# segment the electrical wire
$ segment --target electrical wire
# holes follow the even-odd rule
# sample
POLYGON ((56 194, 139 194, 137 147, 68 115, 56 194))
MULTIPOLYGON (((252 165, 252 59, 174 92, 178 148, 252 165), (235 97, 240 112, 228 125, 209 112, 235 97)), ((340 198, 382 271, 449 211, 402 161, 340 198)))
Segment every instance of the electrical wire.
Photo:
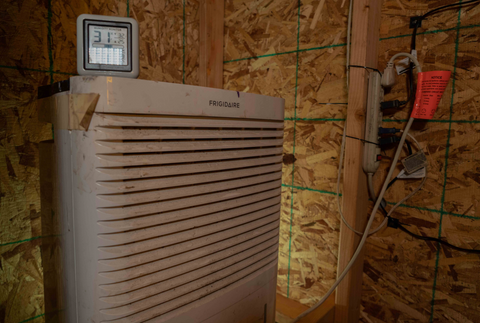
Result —
MULTIPOLYGON (((421 184, 405 198, 401 201, 396 204, 388 213, 384 221, 380 226, 381 227, 385 225, 385 222, 392 221, 392 220, 396 221, 395 226, 396 226, 413 237, 421 240, 432 241, 440 243, 450 248, 460 251, 470 253, 476 253, 480 254, 480 250, 471 249, 467 249, 455 246, 443 240, 431 237, 421 236, 414 233, 405 228, 401 222, 400 223, 398 219, 390 218, 396 208, 402 204, 417 192, 424 184, 426 180, 427 176, 427 168, 425 168, 425 176, 421 184)), ((423 150, 420 144, 414 136, 409 133, 407 135, 414 141, 418 149, 423 150)), ((397 177, 389 183, 388 188, 399 178, 397 177)), ((375 195, 374 190, 372 195, 375 195)))
MULTIPOLYGON (((343 222, 347 227, 349 229, 358 234, 364 234, 361 232, 357 231, 348 223, 343 214, 340 201, 340 183, 341 175, 343 164, 344 152, 345 148, 347 127, 347 121, 345 120, 342 138, 339 160, 338 172, 337 177, 336 194, 336 198, 338 210, 340 215, 343 222)), ((349 11, 347 27, 347 37, 346 72, 347 92, 349 88, 349 74, 350 52, 351 32, 352 16, 353 4, 353 0, 351 0, 349 6, 349 11)))
MULTIPOLYGON (((414 141, 417 146, 418 150, 424 150, 421 147, 420 143, 418 142, 414 136, 409 133, 407 135, 414 141)), ((403 130, 399 131, 402 132, 403 132, 403 130)), ((410 154, 412 154, 411 151, 410 154)))
MULTIPOLYGON (((399 146, 398 146, 388 173, 378 197, 375 203, 372 211, 361 239, 352 257, 344 269, 342 273, 338 276, 336 281, 321 299, 315 304, 292 321, 293 323, 297 322, 320 306, 334 291, 352 267, 362 250, 368 236, 368 234, 375 218, 375 215, 380 207, 389 182, 394 172, 404 144, 409 131, 414 121, 414 117, 410 117, 407 123, 400 139, 399 146)), ((398 57, 403 56, 411 57, 412 55, 405 53, 400 53, 393 56, 391 62, 398 57)), ((417 66, 418 73, 422 71, 421 67, 416 59, 413 56, 414 62, 417 66)), ((343 146, 346 136, 345 131, 342 142, 343 146)), ((343 162, 343 155, 342 157, 341 156, 343 162)))
POLYGON ((439 7, 428 12, 421 16, 421 18, 422 20, 426 18, 426 17, 435 13, 442 10, 451 8, 455 9, 459 9, 467 5, 480 2, 480 0, 469 0, 471 1, 459 2, 439 7))
MULTIPOLYGON (((425 167, 425 176, 420 184, 408 195, 398 202, 392 207, 388 213, 386 211, 382 205, 381 206, 384 213, 385 217, 384 221, 377 227, 376 232, 382 229, 388 222, 388 220, 396 209, 419 191, 424 185, 426 181, 427 177, 427 170, 425 167)), ((373 173, 372 175, 372 180, 369 176, 368 181, 368 185, 371 199, 376 202, 376 197, 373 185, 373 173)), ((418 150, 422 150, 421 146, 417 140, 411 134, 407 133, 407 135, 416 143, 418 150)), ((395 177, 392 181, 389 182, 387 189, 399 178, 395 177)))
POLYGON ((370 198, 371 199, 374 201, 376 201, 376 197, 374 189, 373 180, 373 173, 367 173, 367 182, 368 190, 370 198))
MULTIPOLYGON (((342 221, 346 225, 348 229, 359 235, 363 235, 365 233, 354 229, 348 222, 344 216, 341 206, 340 194, 339 190, 340 184, 341 172, 343 165, 343 160, 345 145, 345 140, 346 132, 344 128, 344 132, 342 138, 342 142, 340 152, 338 172, 337 176, 336 197, 337 205, 342 221)), ((399 205, 403 203, 407 200, 422 188, 425 182, 425 180, 414 190, 413 194, 409 195, 401 201, 394 206, 390 212, 387 212, 381 204, 381 208, 384 213, 385 217, 388 217, 399 205)), ((371 200, 376 201, 376 196, 373 184, 373 173, 367 173, 367 183, 369 195, 371 200)), ((368 231, 368 235, 372 235, 380 231, 387 223, 385 219, 377 228, 369 232, 368 231)), ((416 143, 418 149, 421 150, 422 149, 420 143, 416 140, 414 136, 409 133, 406 134, 416 143)), ((396 177, 388 183, 387 189, 391 187, 398 177, 396 177)), ((405 141, 409 150, 409 154, 412 155, 412 150, 408 141, 405 141)), ((426 180, 426 173, 425 178, 426 180)))
MULTIPOLYGON (((339 159, 339 163, 337 176, 336 195, 337 206, 342 222, 346 225, 348 229, 356 233, 357 234, 362 235, 365 233, 356 230, 350 225, 344 216, 341 206, 340 195, 340 182, 343 163, 346 140, 347 121, 345 121, 343 132, 339 159)), ((346 65, 347 87, 347 91, 349 87, 350 48, 351 36, 352 13, 353 5, 353 0, 351 0, 349 6, 349 13, 347 27, 347 50, 346 65)), ((368 234, 373 234, 379 231, 382 228, 377 228, 368 234)))
MULTIPOLYGON (((439 243, 444 245, 452 249, 459 251, 470 253, 480 254, 480 250, 474 249, 469 249, 458 247, 449 243, 446 241, 436 238, 418 235, 412 232, 405 228, 403 224, 399 222, 395 222, 395 226, 398 226, 399 229, 415 238, 420 240, 431 241, 439 243)), ((396 220, 398 219, 394 219, 392 220, 396 220)))
POLYGON ((386 217, 388 217, 387 218, 391 216, 395 210, 397 208, 406 201, 414 195, 423 187, 425 183, 427 178, 427 174, 425 174, 425 176, 420 184, 408 195, 398 202, 391 208, 386 217))
MULTIPOLYGON (((347 274, 354 264, 362 250, 368 236, 367 232, 369 232, 370 228, 373 224, 374 216, 377 212, 379 208, 387 188, 388 183, 394 172, 402 149, 409 130, 413 124, 414 118, 411 117, 408 121, 403 134, 401 138, 392 162, 391 166, 381 190, 373 208, 365 229, 365 233, 363 234, 354 254, 343 271, 338 277, 336 281, 333 285, 319 301, 313 306, 297 317, 293 322, 293 323, 297 322, 320 306, 333 292, 347 274)), ((419 69, 421 72, 421 68, 419 65, 419 69)))
MULTIPOLYGON (((422 150, 422 148, 419 142, 409 133, 408 132, 408 136, 414 141, 417 146, 418 151, 419 150, 422 150)), ((388 190, 398 179, 399 179, 397 174, 397 177, 396 177, 390 181, 387 187, 388 190)), ((406 143, 409 151, 409 155, 411 155, 413 153, 411 147, 411 146, 407 140, 406 143)), ((385 215, 387 214, 386 210, 385 212, 384 211, 385 215)), ((404 130, 400 131, 403 132, 403 131, 404 130)), ((426 178, 426 173, 425 176, 426 178)))
MULTIPOLYGON (((339 189, 340 191, 340 187, 341 171, 342 171, 345 146, 346 129, 344 129, 340 151, 339 163, 338 170, 337 178, 336 193, 336 198, 338 210, 342 221, 347 227, 350 230, 357 234, 362 235, 365 233, 354 229, 348 222, 344 216, 341 206, 340 194, 339 189)), ((369 185, 369 192, 371 186, 373 189, 373 174, 369 173, 367 178, 369 185)), ((381 230, 383 227, 377 227, 377 228, 368 233, 369 236, 381 230)))
POLYGON ((409 141, 407 140, 406 139, 406 143, 409 154, 410 155, 413 153, 411 145, 409 141))
POLYGON ((353 0, 350 0, 347 27, 347 38, 346 59, 346 75, 347 89, 348 91, 349 83, 349 75, 350 55, 351 32, 352 18, 353 4, 353 0))
MULTIPOLYGON (((479 3, 480 0, 472 0, 464 2, 459 2, 439 7, 429 11, 421 16, 417 17, 418 18, 413 28, 411 43, 411 52, 416 51, 416 37, 418 33, 418 29, 422 21, 429 16, 439 12, 443 10, 458 9, 475 3, 479 3)), ((407 87, 408 91, 408 95, 405 106, 409 101, 410 102, 414 92, 413 68, 414 68, 413 64, 410 64, 410 67, 407 72, 408 74, 407 80, 408 84, 407 87)))
POLYGON ((394 61, 399 57, 405 56, 409 58, 415 65, 419 73, 421 70, 420 64, 416 57, 409 53, 406 53, 402 52, 394 55, 392 57, 387 64, 393 64, 394 61))
MULTIPOLYGON (((425 183, 427 178, 425 173, 425 176, 419 186, 413 190, 410 194, 405 197, 400 201, 395 204, 385 216, 383 222, 379 225, 378 230, 382 229, 384 226, 388 224, 389 219, 391 219, 391 217, 394 211, 406 201, 414 195, 423 187, 425 183)), ((383 209, 384 211, 385 213, 385 209, 383 209)))
MULTIPOLYGON (((297 322, 320 306, 334 291, 352 267, 362 250, 368 236, 368 233, 378 210, 381 206, 385 192, 386 192, 390 180, 396 167, 402 149, 409 131, 415 118, 410 117, 404 130, 401 138, 388 173, 378 197, 376 201, 364 232, 355 252, 347 265, 339 276, 333 285, 319 301, 292 321, 293 323, 297 322)), ((339 199, 339 185, 341 173, 341 169, 343 164, 343 156, 346 138, 346 121, 342 138, 342 144, 339 165, 339 169, 337 181, 337 202, 342 219, 347 226, 347 227, 351 228, 346 221, 341 211, 339 199)), ((347 88, 348 90, 349 76, 348 71, 350 51, 350 38, 351 20, 353 4, 353 0, 351 0, 349 11, 347 35, 347 58, 346 62, 347 70, 347 88)), ((389 215, 401 204, 416 193, 421 188, 425 182, 426 176, 420 185, 406 197, 396 204, 390 211, 385 219, 389 219, 389 215)), ((421 67, 418 61, 413 55, 405 53, 400 53, 393 56, 389 62, 393 62, 398 56, 407 56, 414 62, 417 68, 418 72, 421 72, 421 67)), ((413 91, 411 91, 409 96, 413 97, 413 91)), ((478 1, 475 0, 463 4, 478 1)), ((413 82, 409 84, 412 86, 413 82)))
POLYGON ((416 17, 417 19, 413 28, 414 29, 412 35, 411 46, 411 50, 416 50, 416 38, 421 22, 429 16, 446 9, 459 9, 463 7, 471 4, 478 3, 480 2, 480 0, 468 0, 470 1, 463 2, 459 2, 439 7, 429 11, 422 15, 423 16, 416 17))

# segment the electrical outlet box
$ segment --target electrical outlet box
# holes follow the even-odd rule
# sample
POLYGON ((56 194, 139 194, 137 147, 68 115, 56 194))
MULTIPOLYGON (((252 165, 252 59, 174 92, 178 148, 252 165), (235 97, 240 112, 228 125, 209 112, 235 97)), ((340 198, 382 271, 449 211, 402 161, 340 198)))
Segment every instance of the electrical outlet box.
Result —
POLYGON ((381 151, 378 145, 379 138, 378 131, 382 123, 382 119, 383 115, 380 108, 380 105, 383 100, 384 92, 381 83, 381 78, 380 73, 369 73, 368 99, 367 100, 367 109, 365 125, 365 142, 363 158, 363 168, 366 173, 375 173, 379 166, 381 157, 381 151))

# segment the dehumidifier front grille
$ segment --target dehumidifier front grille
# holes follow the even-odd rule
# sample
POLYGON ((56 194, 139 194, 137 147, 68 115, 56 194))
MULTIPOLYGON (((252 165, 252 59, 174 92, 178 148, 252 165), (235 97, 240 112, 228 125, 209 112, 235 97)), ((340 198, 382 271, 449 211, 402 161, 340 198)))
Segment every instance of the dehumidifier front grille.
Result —
POLYGON ((95 117, 96 173, 97 197, 99 270, 98 285, 103 319, 109 322, 147 322, 173 310, 193 303, 276 265, 277 257, 283 129, 283 122, 277 121, 200 117, 184 117, 149 115, 128 115, 97 113, 95 117))

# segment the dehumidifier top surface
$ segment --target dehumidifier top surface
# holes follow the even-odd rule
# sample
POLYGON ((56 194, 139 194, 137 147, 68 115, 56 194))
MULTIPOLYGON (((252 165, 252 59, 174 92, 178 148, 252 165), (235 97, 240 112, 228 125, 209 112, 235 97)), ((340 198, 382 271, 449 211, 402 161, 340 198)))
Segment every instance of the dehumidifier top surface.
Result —
POLYGON ((94 112, 166 115, 180 115, 214 117, 261 119, 284 121, 284 99, 255 94, 196 86, 144 80, 103 76, 77 76, 70 79, 70 94, 89 93, 97 93, 101 96, 94 112))

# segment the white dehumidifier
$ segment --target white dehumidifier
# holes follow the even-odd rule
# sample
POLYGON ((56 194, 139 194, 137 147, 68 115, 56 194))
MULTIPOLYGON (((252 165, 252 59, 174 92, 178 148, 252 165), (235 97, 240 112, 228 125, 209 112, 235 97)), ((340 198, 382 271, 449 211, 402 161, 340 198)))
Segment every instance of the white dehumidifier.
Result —
POLYGON ((104 76, 77 76, 41 91, 40 119, 53 124, 54 140, 40 144, 41 161, 42 214, 44 234, 52 233, 58 243, 51 253, 43 252, 46 271, 45 291, 59 298, 64 322, 92 322, 189 322, 227 323, 244 322, 274 322, 277 267, 283 136, 284 100, 260 95, 192 86, 104 76), (49 274, 48 270, 57 272, 61 279, 56 286, 47 286, 56 279, 49 274))

